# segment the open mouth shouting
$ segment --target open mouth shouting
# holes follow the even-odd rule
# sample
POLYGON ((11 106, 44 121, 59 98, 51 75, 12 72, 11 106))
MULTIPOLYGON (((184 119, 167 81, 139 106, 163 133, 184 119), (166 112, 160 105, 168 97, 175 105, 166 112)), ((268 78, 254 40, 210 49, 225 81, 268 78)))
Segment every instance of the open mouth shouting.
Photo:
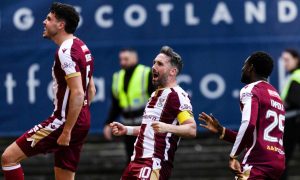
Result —
POLYGON ((152 73, 152 77, 153 75, 152 79, 153 81, 157 81, 159 76, 159 73, 155 70, 153 68, 152 73))

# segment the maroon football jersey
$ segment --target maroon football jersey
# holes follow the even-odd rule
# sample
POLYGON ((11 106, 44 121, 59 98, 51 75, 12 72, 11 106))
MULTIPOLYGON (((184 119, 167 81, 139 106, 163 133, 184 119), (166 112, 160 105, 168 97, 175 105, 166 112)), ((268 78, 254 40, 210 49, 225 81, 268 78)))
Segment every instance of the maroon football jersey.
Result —
POLYGON ((52 69, 53 83, 54 106, 55 106, 53 115, 64 122, 67 116, 68 112, 69 99, 70 93, 70 89, 68 88, 66 80, 75 76, 81 76, 83 88, 85 95, 83 107, 76 123, 75 127, 82 126, 90 126, 90 119, 84 117, 87 112, 82 111, 89 111, 88 104, 88 93, 87 89, 94 70, 94 60, 89 49, 87 47, 80 39, 76 38, 70 39, 64 41, 56 52, 54 64, 52 69))
POLYGON ((245 149, 245 154, 242 162, 243 166, 254 166, 261 169, 262 171, 271 176, 275 176, 283 171, 285 164, 285 156, 283 146, 283 138, 285 114, 284 106, 276 89, 268 83, 264 81, 258 81, 245 86, 240 93, 240 103, 242 114, 242 121, 238 133, 226 129, 224 139, 235 143, 229 156, 238 156, 245 149))

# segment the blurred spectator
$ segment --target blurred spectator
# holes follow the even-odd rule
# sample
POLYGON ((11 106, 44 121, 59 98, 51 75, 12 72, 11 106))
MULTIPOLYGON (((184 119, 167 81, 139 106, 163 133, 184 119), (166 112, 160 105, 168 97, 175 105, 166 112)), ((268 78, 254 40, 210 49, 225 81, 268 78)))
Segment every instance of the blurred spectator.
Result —
MULTIPOLYGON (((121 122, 126 125, 133 126, 138 126, 142 123, 142 118, 145 106, 151 94, 154 90, 152 83, 152 77, 151 68, 140 64, 138 64, 138 55, 135 49, 126 48, 121 50, 119 54, 119 58, 120 62, 121 70, 113 74, 112 87, 112 97, 111 95, 112 102, 107 120, 106 119, 104 130, 103 129, 104 137, 108 140, 112 139, 111 129, 108 124, 114 121, 121 115, 121 122)), ((127 162, 129 162, 134 149, 134 144, 137 136, 125 136, 124 138, 127 156, 127 162)))
POLYGON ((284 88, 281 94, 282 99, 284 102, 286 113, 284 137, 283 142, 285 150, 286 156, 286 170, 282 178, 283 180, 287 180, 288 170, 288 163, 291 158, 295 148, 297 144, 300 144, 300 58, 299 54, 296 50, 292 49, 286 49, 282 54, 282 59, 284 63, 285 68, 290 74, 290 76, 286 83, 284 88))

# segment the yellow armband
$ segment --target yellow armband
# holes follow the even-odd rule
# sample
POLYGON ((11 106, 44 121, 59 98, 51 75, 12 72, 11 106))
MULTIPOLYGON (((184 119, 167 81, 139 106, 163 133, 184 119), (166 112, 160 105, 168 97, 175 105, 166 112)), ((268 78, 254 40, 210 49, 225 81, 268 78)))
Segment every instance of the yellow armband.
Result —
POLYGON ((177 116, 177 118, 180 124, 184 123, 186 120, 193 118, 193 116, 192 112, 188 111, 184 111, 180 112, 177 116))

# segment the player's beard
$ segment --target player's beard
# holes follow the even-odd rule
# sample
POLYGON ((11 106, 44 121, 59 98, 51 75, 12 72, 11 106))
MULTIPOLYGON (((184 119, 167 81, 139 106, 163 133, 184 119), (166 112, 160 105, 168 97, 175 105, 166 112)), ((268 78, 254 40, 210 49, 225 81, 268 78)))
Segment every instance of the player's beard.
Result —
POLYGON ((245 84, 249 84, 251 80, 250 81, 250 76, 248 76, 244 71, 241 76, 241 82, 245 84))
POLYGON ((167 73, 163 74, 159 75, 158 73, 158 76, 156 80, 152 79, 152 82, 155 87, 166 87, 167 83, 168 77, 167 73))
POLYGON ((45 29, 43 33, 43 38, 48 39, 52 39, 52 37, 56 36, 58 32, 56 31, 50 31, 49 29, 45 29))

